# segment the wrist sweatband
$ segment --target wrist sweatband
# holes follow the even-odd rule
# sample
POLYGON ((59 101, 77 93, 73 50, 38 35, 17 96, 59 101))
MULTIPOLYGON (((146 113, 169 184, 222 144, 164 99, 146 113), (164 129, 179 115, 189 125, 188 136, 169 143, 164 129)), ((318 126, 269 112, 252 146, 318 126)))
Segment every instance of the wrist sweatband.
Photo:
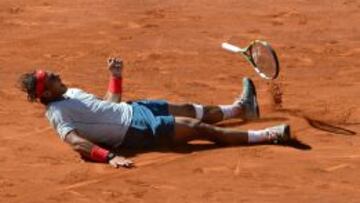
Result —
POLYGON ((108 91, 115 94, 121 94, 122 92, 122 77, 116 78, 118 77, 111 77, 110 81, 109 82, 108 91))
POLYGON ((98 146, 93 146, 90 153, 90 156, 92 160, 100 162, 107 162, 108 160, 108 156, 110 152, 109 151, 98 146))

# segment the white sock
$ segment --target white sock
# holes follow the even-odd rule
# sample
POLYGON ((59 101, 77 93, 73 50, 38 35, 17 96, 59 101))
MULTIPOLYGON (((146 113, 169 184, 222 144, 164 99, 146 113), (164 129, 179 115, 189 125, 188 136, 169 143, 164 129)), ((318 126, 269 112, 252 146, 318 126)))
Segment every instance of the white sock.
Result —
POLYGON ((224 120, 228 119, 233 118, 239 113, 239 106, 237 104, 234 104, 230 105, 219 105, 219 107, 221 110, 223 114, 223 118, 224 120))
POLYGON ((197 119, 201 121, 203 119, 204 113, 204 109, 202 105, 196 104, 192 104, 195 110, 196 118, 197 119))
POLYGON ((248 133, 248 143, 254 144, 255 143, 260 143, 269 141, 269 138, 267 130, 256 130, 258 131, 249 130, 248 133))

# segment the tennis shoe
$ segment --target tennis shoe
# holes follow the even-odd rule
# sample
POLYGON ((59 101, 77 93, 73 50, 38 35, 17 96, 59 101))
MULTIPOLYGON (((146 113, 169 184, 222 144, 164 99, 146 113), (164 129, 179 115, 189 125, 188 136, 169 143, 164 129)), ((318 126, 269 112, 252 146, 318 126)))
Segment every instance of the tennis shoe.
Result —
POLYGON ((243 90, 241 96, 233 103, 241 106, 244 110, 244 119, 247 120, 254 120, 259 119, 260 115, 259 110, 257 99, 256 89, 254 84, 250 78, 244 77, 243 80, 243 90))
POLYGON ((291 139, 290 126, 286 124, 282 124, 280 125, 268 128, 265 129, 266 135, 269 141, 275 144, 282 144, 287 142, 291 139))

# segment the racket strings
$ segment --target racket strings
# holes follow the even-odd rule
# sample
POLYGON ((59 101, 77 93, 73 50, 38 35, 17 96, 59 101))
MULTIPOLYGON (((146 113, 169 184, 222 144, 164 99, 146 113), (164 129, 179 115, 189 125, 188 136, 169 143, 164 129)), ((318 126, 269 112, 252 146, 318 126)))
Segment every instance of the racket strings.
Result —
POLYGON ((278 64, 276 56, 271 47, 266 44, 260 42, 256 42, 252 45, 251 50, 251 56, 255 66, 255 70, 259 73, 264 77, 269 78, 274 78, 277 76, 278 72, 278 64))

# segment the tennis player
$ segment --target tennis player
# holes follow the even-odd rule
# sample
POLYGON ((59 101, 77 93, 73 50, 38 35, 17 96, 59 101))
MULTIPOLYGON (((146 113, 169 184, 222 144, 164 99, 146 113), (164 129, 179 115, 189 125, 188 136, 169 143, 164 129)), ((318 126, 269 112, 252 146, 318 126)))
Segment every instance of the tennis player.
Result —
POLYGON ((57 132, 61 139, 72 146, 72 148, 86 158, 98 162, 108 163, 114 167, 130 167, 134 165, 132 161, 115 153, 116 149, 123 148, 146 149, 162 143, 185 143, 192 140, 207 140, 224 145, 235 145, 267 143, 283 143, 290 140, 290 130, 288 125, 284 124, 260 130, 243 131, 238 129, 218 127, 212 124, 228 119, 237 118, 248 120, 254 120, 259 118, 259 111, 254 83, 248 78, 243 78, 243 90, 241 96, 231 104, 227 105, 210 106, 197 104, 175 104, 162 100, 148 100, 121 102, 123 62, 116 58, 109 58, 108 63, 108 68, 110 75, 108 90, 103 99, 97 97, 80 89, 74 88, 69 88, 63 83, 58 74, 42 70, 26 73, 21 76, 19 81, 22 91, 27 92, 27 97, 30 102, 40 101, 46 109, 46 116, 50 123, 57 132))

